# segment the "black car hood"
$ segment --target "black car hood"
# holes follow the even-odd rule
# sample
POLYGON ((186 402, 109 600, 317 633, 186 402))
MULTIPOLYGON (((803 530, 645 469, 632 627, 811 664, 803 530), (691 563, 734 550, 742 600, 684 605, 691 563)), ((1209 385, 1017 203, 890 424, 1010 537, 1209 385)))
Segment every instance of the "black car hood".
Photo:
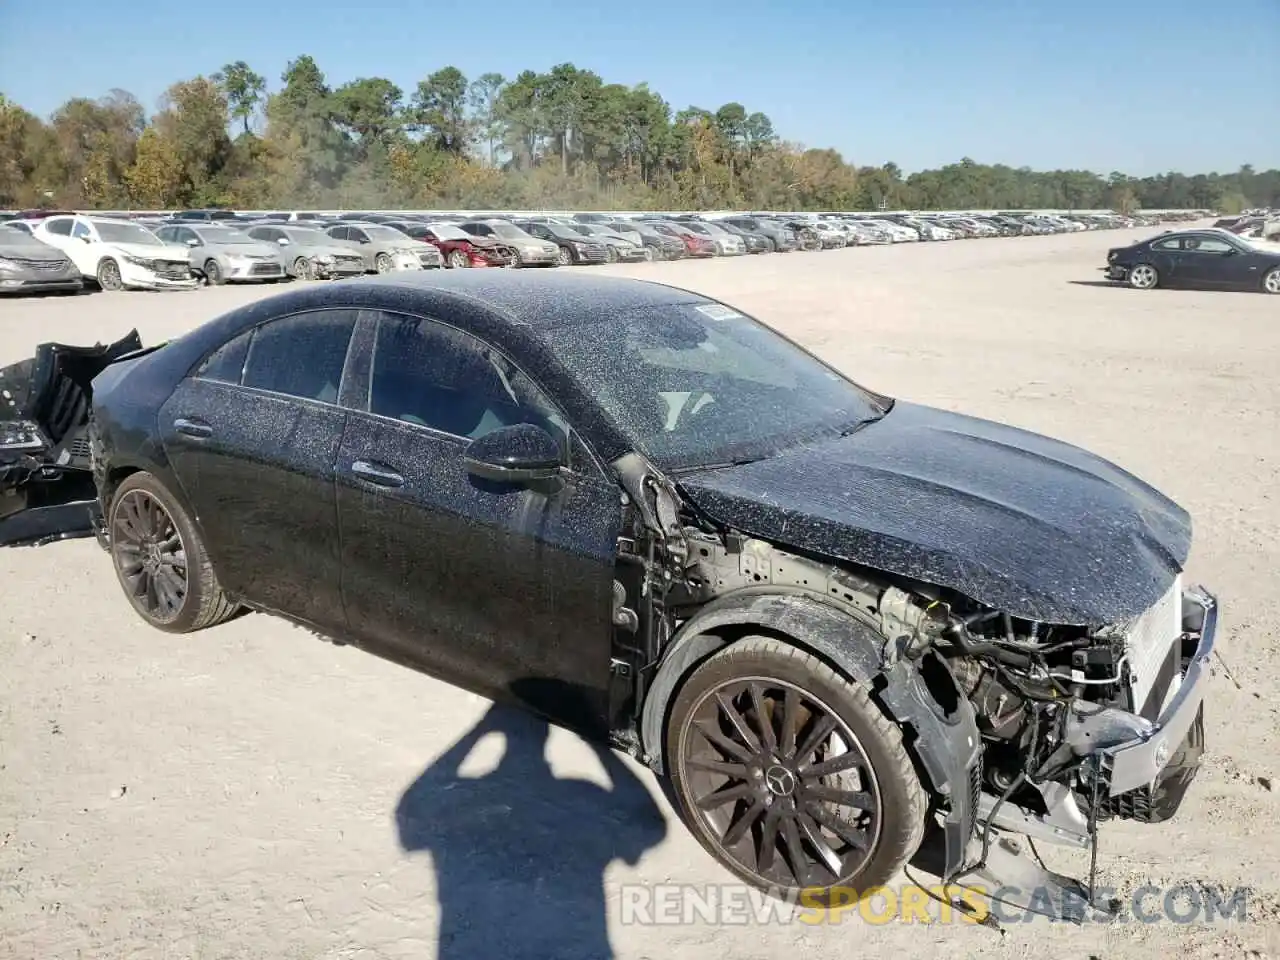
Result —
POLYGON ((898 401, 887 416, 844 438, 795 449, 776 457, 739 466, 691 472, 678 478, 684 495, 713 520, 751 536, 949 588, 1016 617, 1060 624, 1101 625, 1122 622, 1143 612, 1165 592, 1185 562, 1192 538, 1189 514, 1152 487, 1113 464, 1079 448, 1010 426, 898 401))

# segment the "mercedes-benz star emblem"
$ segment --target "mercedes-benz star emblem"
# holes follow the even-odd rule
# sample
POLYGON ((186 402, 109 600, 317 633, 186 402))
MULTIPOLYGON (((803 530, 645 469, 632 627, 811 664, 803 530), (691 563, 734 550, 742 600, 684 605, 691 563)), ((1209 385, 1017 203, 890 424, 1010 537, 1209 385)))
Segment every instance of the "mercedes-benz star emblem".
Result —
POLYGON ((766 784, 771 793, 778 796, 788 796, 794 791, 796 784, 795 776, 788 770, 781 766, 772 766, 765 773, 766 784))

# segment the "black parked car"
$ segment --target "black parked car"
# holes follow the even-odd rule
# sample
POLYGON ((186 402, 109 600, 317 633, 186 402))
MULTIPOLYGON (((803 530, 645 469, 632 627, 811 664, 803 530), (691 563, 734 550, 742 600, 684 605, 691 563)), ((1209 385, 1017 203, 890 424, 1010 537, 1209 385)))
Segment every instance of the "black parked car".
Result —
MULTIPOLYGON (((1080 449, 1027 432, 869 392, 767 327, 724 304, 666 285, 591 276, 457 271, 401 273, 285 293, 236 309, 163 346, 141 350, 135 334, 105 348, 41 347, 35 358, 2 370, 12 400, 0 440, 0 544, 97 534, 137 615, 156 628, 178 634, 218 624, 243 607, 280 615, 613 744, 669 777, 678 808, 701 844, 738 876, 772 893, 843 896, 887 880, 935 829, 946 879, 976 870, 977 838, 1008 830, 1082 847, 1095 841, 1098 819, 1163 820, 1173 815, 1196 772, 1203 743, 1202 706, 1217 614, 1213 597, 1182 582, 1191 521, 1179 507, 1122 469, 1080 449)), ((1061 880, 1026 862, 1015 882, 1039 896, 1061 880)), ((983 851, 987 874, 999 869, 999 844, 983 851)))
POLYGON ((1169 231, 1142 242, 1108 251, 1106 267, 1102 268, 1109 279, 1124 282, 1137 289, 1180 286, 1219 289, 1259 290, 1280 295, 1280 249, 1269 250, 1221 229, 1186 231, 1169 231))

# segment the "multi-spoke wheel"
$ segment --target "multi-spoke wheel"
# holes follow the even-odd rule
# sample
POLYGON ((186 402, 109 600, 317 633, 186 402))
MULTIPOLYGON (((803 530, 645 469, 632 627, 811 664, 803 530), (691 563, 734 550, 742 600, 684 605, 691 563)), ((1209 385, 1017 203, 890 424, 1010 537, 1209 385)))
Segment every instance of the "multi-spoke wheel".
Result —
POLYGON ((108 534, 113 562, 119 580, 134 609, 151 625, 171 633, 189 632, 227 620, 238 607, 223 595, 200 537, 185 512, 154 475, 142 472, 128 476, 115 492, 108 518, 108 534))
POLYGON ((1159 273, 1153 265, 1143 263, 1137 265, 1130 269, 1127 279, 1130 286, 1139 289, 1152 289, 1159 285, 1159 273))
POLYGON ((701 665, 681 688, 671 712, 667 748, 672 781, 682 814, 703 845, 731 871, 761 889, 829 898, 840 887, 846 900, 851 890, 860 894, 888 880, 918 848, 924 827, 925 797, 898 730, 869 699, 866 692, 802 650, 772 638, 751 637, 728 646, 701 665))
POLYGON ((1263 288, 1265 292, 1272 294, 1280 295, 1280 267, 1270 270, 1265 276, 1263 282, 1263 288))

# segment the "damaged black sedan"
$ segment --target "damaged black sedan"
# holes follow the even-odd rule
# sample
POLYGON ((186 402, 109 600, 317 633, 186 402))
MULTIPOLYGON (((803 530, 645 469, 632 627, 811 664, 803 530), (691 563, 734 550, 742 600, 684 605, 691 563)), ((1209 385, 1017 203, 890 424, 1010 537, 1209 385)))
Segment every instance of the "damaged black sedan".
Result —
POLYGON ((468 271, 384 276, 281 294, 230 312, 169 343, 144 350, 135 336, 95 349, 50 344, 0 377, 0 543, 36 543, 96 534, 140 618, 174 634, 217 625, 243 608, 279 615, 488 696, 511 700, 583 735, 606 740, 668 778, 680 812, 702 845, 735 875, 774 894, 843 897, 886 881, 929 840, 940 876, 1080 892, 1067 881, 1011 857, 1000 833, 1089 847, 1105 818, 1159 821, 1174 815, 1200 763, 1207 668, 1217 615, 1214 597, 1182 581, 1192 531, 1187 513, 1138 478, 1083 450, 1021 430, 888 398, 865 389, 761 323, 724 304, 679 288, 615 278, 468 271))

